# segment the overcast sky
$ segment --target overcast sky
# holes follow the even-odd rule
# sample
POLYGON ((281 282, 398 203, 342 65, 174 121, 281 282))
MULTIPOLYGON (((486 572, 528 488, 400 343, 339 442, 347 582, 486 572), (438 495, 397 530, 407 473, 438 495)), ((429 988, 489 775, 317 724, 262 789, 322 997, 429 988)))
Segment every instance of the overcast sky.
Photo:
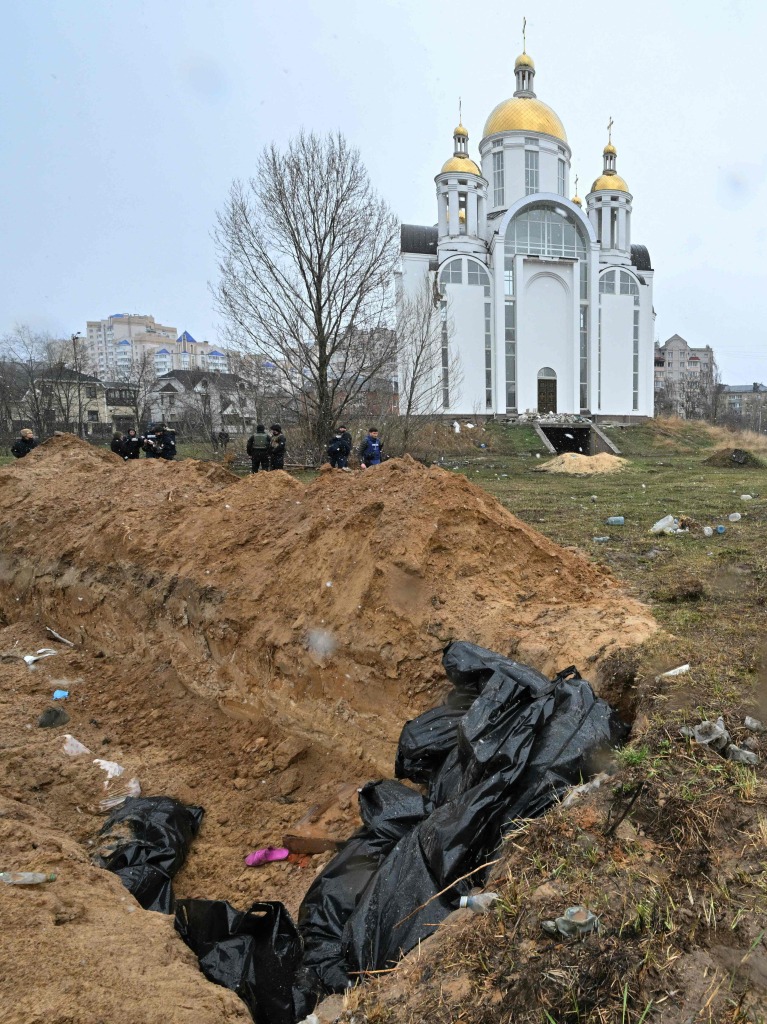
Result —
POLYGON ((767 295, 767 7, 763 0, 678 0, 598 5, 546 0, 523 4, 506 0, 356 0, 22 0, 5 6, 0 44, 0 335, 20 321, 62 336, 85 328, 86 319, 138 311, 212 342, 219 336, 207 283, 216 277, 210 230, 233 177, 249 176, 265 143, 283 144, 300 129, 339 129, 358 147, 377 188, 404 222, 431 224, 437 220, 433 177, 450 153, 460 94, 474 158, 487 113, 514 90, 513 60, 521 50, 521 15, 528 14, 527 51, 536 59, 536 94, 557 111, 566 128, 582 197, 601 170, 608 117, 613 116, 619 170, 634 196, 633 241, 648 245, 655 270, 656 334, 662 341, 677 331, 693 345, 713 345, 727 384, 767 380, 764 307, 767 295))

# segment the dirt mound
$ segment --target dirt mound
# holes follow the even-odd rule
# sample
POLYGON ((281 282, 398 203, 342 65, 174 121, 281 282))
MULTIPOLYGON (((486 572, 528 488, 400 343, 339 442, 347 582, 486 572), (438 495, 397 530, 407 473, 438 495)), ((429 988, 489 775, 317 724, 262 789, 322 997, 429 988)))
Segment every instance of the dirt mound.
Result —
POLYGON ((735 469, 750 468, 767 468, 767 464, 761 459, 746 449, 726 447, 717 450, 704 461, 705 465, 721 468, 731 468, 735 469))
MULTIPOLYGON (((539 535, 466 479, 404 459, 360 473, 325 472, 306 487, 281 471, 240 479, 205 462, 128 461, 65 435, 55 438, 0 474, 0 623, 0 650, 6 683, 0 694, 0 763, 10 800, 49 817, 34 824, 42 836, 54 828, 82 845, 92 841, 103 819, 93 810, 96 770, 60 750, 64 730, 140 779, 145 794, 165 794, 206 807, 206 817, 187 864, 174 882, 177 895, 229 899, 241 908, 258 899, 282 899, 294 913, 315 872, 330 855, 245 870, 242 857, 257 845, 280 845, 283 834, 323 807, 323 829, 342 841, 356 828, 356 807, 348 789, 390 772, 401 724, 433 703, 443 684, 440 650, 453 637, 475 641, 552 671, 574 662, 599 685, 599 667, 621 648, 640 642, 657 628, 647 609, 626 596, 604 572, 539 535), (34 724, 57 686, 69 690, 66 729, 42 730, 34 724), (60 653, 29 670, 17 656, 51 644, 60 653), (45 636, 49 625, 76 644, 71 650, 45 636)), ((68 963, 88 961, 78 973, 98 984, 101 900, 113 900, 117 917, 155 922, 124 936, 125 964, 109 963, 110 986, 131 992, 132 979, 155 962, 165 972, 172 952, 186 972, 184 946, 142 911, 128 918, 115 881, 99 883, 90 909, 93 872, 84 859, 72 858, 69 895, 83 910, 71 926, 57 928, 43 1010, 77 1004, 63 973, 68 963)), ((18 892, 0 892, 19 943, 4 963, 8 1006, 29 986, 18 892)), ((207 1020, 206 1002, 181 996, 178 981, 170 1020, 207 1020)), ((57 868, 27 844, 14 848, 11 869, 57 868)), ((236 1019, 219 988, 209 996, 223 1020, 236 1019)), ((110 995, 88 994, 105 1019, 112 1019, 110 995)))
POLYGON ((588 456, 577 453, 565 453, 555 457, 536 469, 536 471, 562 474, 579 475, 596 475, 609 474, 621 471, 629 463, 625 459, 606 453, 599 453, 593 456, 588 456))

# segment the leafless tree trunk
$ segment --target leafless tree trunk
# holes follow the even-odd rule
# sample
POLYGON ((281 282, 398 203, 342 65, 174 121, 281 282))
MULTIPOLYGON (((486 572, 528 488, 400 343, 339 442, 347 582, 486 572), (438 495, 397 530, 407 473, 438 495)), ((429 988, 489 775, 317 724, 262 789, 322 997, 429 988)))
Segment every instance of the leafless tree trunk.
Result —
POLYGON ((114 377, 116 383, 124 384, 126 389, 130 389, 131 395, 130 407, 135 419, 136 430, 140 431, 142 425, 148 418, 149 399, 157 376, 155 368, 154 355, 143 350, 138 357, 132 359, 129 370, 117 371, 114 377))
POLYGON ((344 410, 393 357, 385 345, 369 346, 354 344, 361 334, 391 326, 391 280, 397 257, 397 222, 384 201, 374 191, 358 151, 350 148, 341 134, 322 136, 302 132, 282 152, 273 144, 263 151, 256 175, 246 183, 235 180, 214 231, 220 276, 214 294, 234 347, 246 344, 279 377, 282 390, 292 397, 297 412, 303 405, 310 414, 315 444, 323 446, 344 410))
POLYGON ((435 292, 431 278, 425 278, 419 290, 411 297, 400 296, 398 304, 397 331, 398 378, 399 386, 399 408, 402 419, 402 441, 405 452, 409 445, 414 418, 437 413, 444 407, 445 391, 452 392, 460 387, 463 378, 460 359, 451 341, 453 331, 447 301, 435 292))
POLYGON ((54 429, 55 411, 55 388, 44 380, 60 374, 55 368, 63 365, 58 351, 62 343, 54 341, 46 334, 37 334, 27 325, 17 325, 12 332, 2 339, 2 349, 9 362, 13 365, 18 399, 16 410, 20 420, 29 422, 38 437, 43 437, 54 429))

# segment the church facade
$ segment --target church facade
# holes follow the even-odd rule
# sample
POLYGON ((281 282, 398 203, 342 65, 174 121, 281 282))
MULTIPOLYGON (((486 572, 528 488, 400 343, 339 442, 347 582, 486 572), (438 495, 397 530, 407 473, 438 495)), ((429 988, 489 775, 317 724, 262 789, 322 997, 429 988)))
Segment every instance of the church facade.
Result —
POLYGON ((479 165, 469 156, 467 131, 461 123, 454 131, 454 152, 436 176, 437 226, 401 225, 401 268, 397 283, 400 300, 431 291, 441 319, 441 365, 436 366, 441 411, 446 415, 581 414, 599 418, 640 418, 653 416, 654 345, 653 272, 647 248, 631 241, 632 194, 616 168, 617 152, 611 141, 604 147, 602 172, 583 201, 570 193, 571 152, 562 121, 534 92, 535 63, 525 52, 515 60, 515 94, 490 112, 479 146, 479 165))

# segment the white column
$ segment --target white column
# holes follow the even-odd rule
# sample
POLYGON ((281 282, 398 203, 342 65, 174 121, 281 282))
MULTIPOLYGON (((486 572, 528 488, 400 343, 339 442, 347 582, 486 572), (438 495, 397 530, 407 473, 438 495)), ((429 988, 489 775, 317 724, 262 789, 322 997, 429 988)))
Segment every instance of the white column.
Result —
POLYGON ((627 238, 627 222, 626 209, 622 204, 618 211, 618 247, 623 251, 628 251, 627 238))
POLYGON ((627 204, 625 211, 625 248, 627 252, 630 252, 631 246, 631 210, 630 205, 627 204))
POLYGON ((469 236, 476 237, 478 233, 478 199, 476 191, 472 189, 467 194, 467 232, 469 236))
POLYGON ((444 190, 444 186, 440 186, 438 194, 438 233, 439 237, 443 237, 447 235, 448 231, 447 216, 447 196, 444 190))
POLYGON ((599 237, 601 241, 601 249, 608 249, 610 246, 610 207, 604 204, 600 211, 600 226, 599 237))
POLYGON ((572 267, 572 290, 573 304, 572 313, 574 325, 574 345, 570 350, 574 352, 572 380, 573 385, 572 408, 575 414, 580 413, 580 403, 579 399, 580 393, 580 262, 576 261, 572 267))
POLYGON ((459 233, 459 219, 458 188, 457 183, 448 183, 448 210, 449 214, 448 223, 448 233, 452 236, 457 236, 459 233))

